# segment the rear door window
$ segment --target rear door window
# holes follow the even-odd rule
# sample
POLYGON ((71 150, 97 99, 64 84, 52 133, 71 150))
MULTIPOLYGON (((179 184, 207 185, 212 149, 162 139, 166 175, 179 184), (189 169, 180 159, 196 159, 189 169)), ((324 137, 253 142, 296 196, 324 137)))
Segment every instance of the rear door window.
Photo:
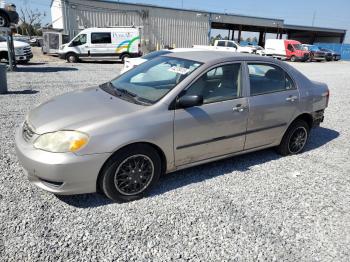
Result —
POLYGON ((295 89, 295 85, 290 77, 283 69, 278 66, 271 64, 248 63, 249 76, 250 84, 250 95, 253 96, 269 93, 284 91, 288 90, 295 89))
POLYGON ((218 46, 225 46, 225 41, 218 41, 217 47, 218 46))
POLYGON ((91 43, 94 44, 110 44, 111 42, 111 33, 109 32, 101 32, 97 33, 91 33, 91 43))

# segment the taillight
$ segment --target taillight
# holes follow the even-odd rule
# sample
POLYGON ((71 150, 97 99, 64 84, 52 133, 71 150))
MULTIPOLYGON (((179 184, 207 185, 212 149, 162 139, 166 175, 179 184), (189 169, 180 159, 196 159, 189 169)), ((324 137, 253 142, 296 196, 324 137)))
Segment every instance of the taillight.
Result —
POLYGON ((326 107, 328 107, 329 102, 330 92, 328 89, 326 92, 321 95, 324 97, 326 97, 326 107))

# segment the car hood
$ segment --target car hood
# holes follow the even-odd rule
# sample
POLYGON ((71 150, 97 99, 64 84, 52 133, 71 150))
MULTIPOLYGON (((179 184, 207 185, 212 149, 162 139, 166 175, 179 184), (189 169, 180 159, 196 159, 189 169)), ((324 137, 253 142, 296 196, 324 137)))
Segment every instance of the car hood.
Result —
POLYGON ((135 104, 132 103, 111 95, 97 87, 93 87, 65 94, 54 98, 40 105, 34 109, 28 114, 27 119, 28 123, 34 128, 35 132, 39 134, 61 130, 73 130, 88 131, 104 121, 111 121, 144 108, 144 106, 135 104))
POLYGON ((27 43, 20 41, 14 41, 14 48, 19 48, 28 47, 31 46, 27 43))

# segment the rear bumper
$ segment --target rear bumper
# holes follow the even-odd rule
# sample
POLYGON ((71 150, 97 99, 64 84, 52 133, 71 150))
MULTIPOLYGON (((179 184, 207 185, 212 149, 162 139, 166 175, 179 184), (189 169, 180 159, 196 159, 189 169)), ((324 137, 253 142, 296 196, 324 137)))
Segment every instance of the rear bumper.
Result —
POLYGON ((15 146, 18 159, 25 170, 28 176, 29 181, 35 185, 47 191, 57 194, 67 195, 74 194, 89 193, 96 192, 96 185, 98 174, 104 163, 110 155, 110 153, 79 156, 72 153, 53 153, 40 150, 34 148, 31 142, 27 142, 23 139, 22 132, 22 128, 19 128, 16 133, 16 144, 15 146))
POLYGON ((318 126, 324 121, 324 110, 320 110, 312 113, 313 121, 313 127, 317 127, 318 126))

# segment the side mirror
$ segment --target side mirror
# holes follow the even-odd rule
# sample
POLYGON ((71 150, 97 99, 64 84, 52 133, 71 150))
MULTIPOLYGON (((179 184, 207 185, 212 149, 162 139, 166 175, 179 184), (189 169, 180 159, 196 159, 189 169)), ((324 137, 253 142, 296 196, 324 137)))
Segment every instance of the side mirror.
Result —
POLYGON ((181 97, 176 101, 176 108, 187 108, 197 106, 199 106, 203 104, 203 96, 201 95, 185 95, 181 97))

